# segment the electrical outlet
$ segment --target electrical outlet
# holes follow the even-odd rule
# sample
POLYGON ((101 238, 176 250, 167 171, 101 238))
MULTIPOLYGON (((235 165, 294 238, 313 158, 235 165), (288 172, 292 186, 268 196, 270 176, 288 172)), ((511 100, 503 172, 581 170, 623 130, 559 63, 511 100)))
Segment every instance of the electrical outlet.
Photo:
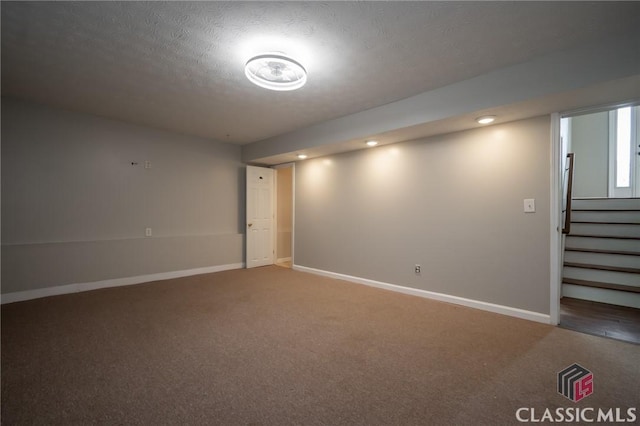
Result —
POLYGON ((152 235, 152 228, 146 228, 145 231, 145 236, 147 237, 151 237, 152 235))
POLYGON ((416 264, 414 270, 416 274, 420 274, 421 272, 421 266, 418 264, 416 264))
POLYGON ((151 161, 145 161, 144 164, 144 168, 147 169, 151 169, 151 161))

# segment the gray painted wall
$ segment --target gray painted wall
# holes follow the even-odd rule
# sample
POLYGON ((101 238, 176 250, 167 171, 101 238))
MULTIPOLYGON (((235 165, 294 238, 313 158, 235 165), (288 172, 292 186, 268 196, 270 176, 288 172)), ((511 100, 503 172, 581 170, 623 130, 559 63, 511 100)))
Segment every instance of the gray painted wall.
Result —
POLYGON ((574 165, 573 197, 608 197, 608 153, 609 126, 608 111, 578 116, 571 118, 571 150, 575 153, 574 165))
POLYGON ((301 162, 296 165, 296 214, 295 258, 298 265, 523 309, 545 314, 549 314, 550 138, 550 118, 540 117, 527 120, 301 162), (524 198, 536 198, 537 213, 523 213, 524 198), (422 264, 422 275, 414 274, 414 264, 422 264))
POLYGON ((238 146, 151 129, 88 115, 54 109, 20 101, 2 98, 2 293, 69 284, 243 262, 244 196, 244 171, 238 146), (145 238, 146 227, 153 228, 153 237, 145 238), (151 161, 151 169, 145 169, 144 161, 151 161))

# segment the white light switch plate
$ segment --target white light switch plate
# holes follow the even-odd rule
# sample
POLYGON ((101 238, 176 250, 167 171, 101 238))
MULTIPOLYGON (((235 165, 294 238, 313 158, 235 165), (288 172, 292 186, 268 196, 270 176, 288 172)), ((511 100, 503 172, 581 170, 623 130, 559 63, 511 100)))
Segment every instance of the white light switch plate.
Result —
POLYGON ((524 199, 524 212, 529 213, 535 212, 535 199, 524 199))

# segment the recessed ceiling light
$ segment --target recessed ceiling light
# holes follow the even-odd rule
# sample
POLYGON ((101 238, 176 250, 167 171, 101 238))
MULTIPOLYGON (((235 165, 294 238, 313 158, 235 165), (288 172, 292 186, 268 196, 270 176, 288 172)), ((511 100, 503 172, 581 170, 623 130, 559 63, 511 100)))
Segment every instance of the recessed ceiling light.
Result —
POLYGON ((266 53, 255 56, 248 60, 245 66, 245 75, 251 82, 261 87, 272 90, 281 91, 288 91, 298 89, 305 85, 307 78, 307 73, 305 69, 301 64, 281 53, 266 53))
POLYGON ((496 118, 496 116, 490 115, 486 116, 483 116, 476 118, 476 121, 480 124, 488 124, 493 122, 496 118))
POLYGON ((307 158, 307 155, 305 154, 299 154, 298 153, 297 158, 303 160, 307 158))
POLYGON ((366 142, 366 145, 370 147, 376 146, 378 143, 379 142, 374 140, 370 140, 366 142))

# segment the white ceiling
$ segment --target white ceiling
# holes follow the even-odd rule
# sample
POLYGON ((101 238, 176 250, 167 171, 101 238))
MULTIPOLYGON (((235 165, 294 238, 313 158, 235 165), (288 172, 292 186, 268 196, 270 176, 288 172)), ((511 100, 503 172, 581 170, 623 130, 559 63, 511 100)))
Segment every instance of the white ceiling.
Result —
POLYGON ((547 54, 604 39, 640 33, 640 2, 35 2, 2 2, 2 95, 14 97, 192 135, 240 144, 263 140, 413 96, 547 54), (243 75, 243 65, 252 54, 275 50, 284 51, 303 63, 309 72, 308 85, 295 92, 271 92, 251 84, 243 75))

